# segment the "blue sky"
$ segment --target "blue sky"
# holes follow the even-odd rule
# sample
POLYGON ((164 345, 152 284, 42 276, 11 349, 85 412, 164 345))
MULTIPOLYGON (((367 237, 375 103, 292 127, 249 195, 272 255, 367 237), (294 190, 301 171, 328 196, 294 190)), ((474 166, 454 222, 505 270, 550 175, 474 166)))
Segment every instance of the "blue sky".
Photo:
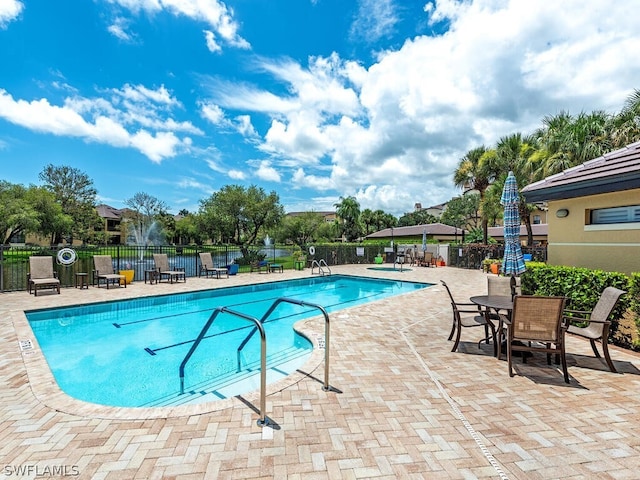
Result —
POLYGON ((362 208, 380 209, 398 215, 413 210, 415 202, 427 206, 442 203, 461 193, 452 185, 452 173, 463 154, 480 145, 493 146, 500 137, 517 132, 529 133, 541 125, 542 118, 564 110, 574 114, 599 109, 617 113, 633 90, 640 88, 640 34, 629 2, 520 0, 433 1, 393 0, 199 0, 0 0, 0 179, 23 184, 41 184, 38 175, 47 164, 74 166, 91 176, 98 191, 98 200, 118 208, 138 191, 163 199, 173 213, 183 209, 197 211, 200 201, 227 184, 256 185, 278 193, 286 211, 333 210, 340 196, 356 196, 362 208))

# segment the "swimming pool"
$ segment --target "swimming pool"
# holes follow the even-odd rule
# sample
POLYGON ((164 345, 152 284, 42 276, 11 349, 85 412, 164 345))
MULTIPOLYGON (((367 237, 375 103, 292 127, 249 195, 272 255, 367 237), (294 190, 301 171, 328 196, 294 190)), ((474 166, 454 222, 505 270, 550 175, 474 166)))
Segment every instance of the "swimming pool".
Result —
MULTIPOLYGON (((260 353, 260 338, 254 334, 238 356, 238 348, 254 327, 244 320, 225 314, 219 315, 185 368, 185 394, 180 394, 179 366, 206 322, 217 307, 224 307, 260 319, 277 298, 286 297, 320 305, 330 313, 345 308, 424 288, 431 284, 334 275, 186 293, 25 312, 30 325, 59 387, 71 397, 97 404, 128 407, 161 406, 203 402, 238 395, 258 388, 252 376, 259 369, 260 353)), ((284 303, 279 305, 264 325, 267 341, 267 380, 271 382, 290 374, 308 359, 312 346, 308 339, 294 332, 292 326, 296 321, 320 314, 317 310, 284 303)))

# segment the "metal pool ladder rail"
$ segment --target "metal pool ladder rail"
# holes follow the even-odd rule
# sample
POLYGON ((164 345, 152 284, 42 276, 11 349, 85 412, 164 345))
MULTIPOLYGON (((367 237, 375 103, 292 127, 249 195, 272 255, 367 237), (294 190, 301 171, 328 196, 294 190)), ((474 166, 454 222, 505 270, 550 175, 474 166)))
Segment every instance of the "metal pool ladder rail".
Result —
POLYGON ((280 303, 284 302, 298 305, 311 307, 319 309, 323 313, 325 320, 325 376, 323 390, 326 391, 332 390, 329 384, 329 358, 330 324, 329 317, 326 311, 322 306, 298 300, 281 297, 275 300, 269 309, 263 316, 261 320, 230 309, 226 307, 217 307, 203 327, 203 328, 179 367, 180 381, 180 393, 184 394, 184 370, 187 363, 194 352, 204 337, 217 316, 221 313, 227 313, 254 323, 255 327, 238 349, 238 355, 239 357, 240 351, 256 331, 260 331, 261 345, 260 378, 260 418, 257 422, 259 426, 265 426, 269 424, 269 420, 265 413, 266 407, 266 336, 263 325, 266 320, 280 303))
POLYGON ((328 265, 325 260, 326 259, 321 259, 319 260, 313 260, 312 262, 312 266, 311 273, 312 275, 317 272, 314 272, 314 268, 317 267, 318 269, 318 274, 323 275, 327 274, 331 275, 331 271, 328 265))

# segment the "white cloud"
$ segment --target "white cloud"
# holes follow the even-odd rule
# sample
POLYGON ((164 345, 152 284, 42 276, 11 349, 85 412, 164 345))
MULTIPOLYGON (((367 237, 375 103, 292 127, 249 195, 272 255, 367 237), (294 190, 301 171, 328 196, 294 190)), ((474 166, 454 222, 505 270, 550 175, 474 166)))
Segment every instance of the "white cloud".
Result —
POLYGON ((206 43, 207 47, 212 53, 216 53, 221 52, 222 48, 217 42, 215 38, 215 34, 209 30, 204 30, 206 43))
POLYGON ((129 21, 122 17, 118 17, 114 19, 112 24, 108 26, 107 30, 113 35, 119 39, 126 42, 130 42, 134 40, 134 35, 128 32, 129 21))
MULTIPOLYGON (((187 137, 181 139, 176 136, 174 131, 200 132, 188 122, 177 122, 170 118, 163 120, 152 116, 157 113, 152 109, 144 113, 132 111, 130 102, 125 104, 129 109, 121 110, 115 105, 102 98, 91 99, 79 97, 67 98, 62 106, 52 105, 47 99, 31 100, 16 100, 4 90, 0 89, 0 116, 10 122, 37 131, 62 136, 76 137, 121 148, 135 148, 156 163, 190 149, 191 139, 187 137), (126 128, 133 125, 139 127, 134 131, 130 131, 126 128)), ((119 92, 124 92, 124 96, 136 102, 143 100, 155 100, 166 106, 176 104, 162 88, 154 91, 139 86, 134 88, 128 86, 119 92)))
POLYGON ((351 35, 355 37, 361 38, 370 43, 372 43, 393 33, 394 27, 400 20, 396 12, 396 7, 393 0, 359 0, 357 15, 351 27, 351 35))
POLYGON ((213 33, 214 32, 229 45, 237 48, 250 49, 250 44, 238 34, 238 25, 233 17, 233 12, 223 2, 216 0, 108 0, 110 4, 116 4, 135 13, 143 11, 151 15, 164 11, 176 16, 184 16, 192 20, 203 22, 209 25, 212 31, 205 33, 206 42, 209 49, 217 45, 213 33))
MULTIPOLYGON (((306 67, 288 59, 279 61, 260 59, 257 66, 281 84, 282 90, 263 91, 249 85, 212 84, 211 94, 223 109, 268 116, 269 126, 259 146, 282 176, 291 175, 292 184, 323 191, 334 190, 343 195, 356 195, 366 208, 380 208, 398 214, 412 210, 416 201, 428 206, 448 200, 457 193, 452 184, 452 173, 464 153, 480 145, 493 146, 500 137, 516 132, 529 133, 540 126, 543 117, 565 109, 575 114, 585 110, 619 110, 638 84, 640 65, 632 60, 640 49, 640 40, 635 21, 624 2, 593 0, 587 8, 576 0, 552 3, 542 1, 442 0, 424 5, 425 17, 436 32, 439 25, 449 26, 444 34, 407 39, 399 50, 381 52, 377 62, 367 68, 335 56, 310 58, 306 67)), ((392 2, 362 2, 360 12, 369 12, 383 27, 377 37, 392 28, 397 12, 392 2)))
POLYGON ((16 20, 24 8, 23 2, 16 0, 2 0, 0 3, 0 29, 6 28, 10 22, 16 20))
POLYGON ((281 178, 280 175, 275 168, 272 167, 270 162, 266 160, 260 161, 260 163, 256 171, 255 170, 255 175, 262 180, 274 182, 280 182, 281 178))
POLYGON ((201 103, 201 113, 203 117, 215 125, 223 125, 226 121, 224 111, 217 105, 210 103, 201 103))

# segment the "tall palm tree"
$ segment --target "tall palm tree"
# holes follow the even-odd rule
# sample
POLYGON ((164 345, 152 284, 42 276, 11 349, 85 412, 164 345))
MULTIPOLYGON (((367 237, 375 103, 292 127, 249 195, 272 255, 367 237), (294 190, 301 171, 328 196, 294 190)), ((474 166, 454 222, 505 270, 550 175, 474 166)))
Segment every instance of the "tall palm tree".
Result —
POLYGON ((561 172, 567 169, 603 155, 613 149, 612 133, 614 124, 613 117, 603 111, 599 110, 588 113, 581 112, 576 118, 564 111, 554 116, 548 116, 543 119, 543 127, 534 133, 534 137, 539 146, 539 150, 531 157, 531 161, 535 164, 539 171, 538 173, 541 178, 561 172))
POLYGON ((636 89, 627 99, 621 112, 613 118, 612 125, 612 130, 611 134, 614 148, 620 148, 640 140, 640 90, 636 89))
POLYGON ((483 214, 483 204, 485 192, 492 182, 493 177, 490 171, 486 167, 486 162, 482 162, 483 156, 487 155, 488 150, 484 145, 471 150, 461 159, 454 173, 454 182, 455 186, 468 190, 476 190, 480 196, 480 212, 482 220, 483 241, 484 245, 488 243, 488 220, 487 216, 483 214))
POLYGON ((346 197, 339 197, 340 201, 334 205, 336 208, 336 215, 339 217, 340 221, 341 234, 345 236, 347 241, 351 242, 357 239, 361 235, 360 216, 360 206, 355 197, 350 196, 346 197))
MULTIPOLYGON (((492 165, 494 173, 499 176, 499 181, 495 185, 503 185, 509 171, 513 171, 519 187, 522 188, 523 186, 538 180, 533 163, 529 160, 535 151, 535 139, 528 137, 523 137, 519 132, 506 137, 502 137, 497 144, 496 148, 495 163, 492 165)), ((527 203, 524 196, 520 195, 519 208, 519 212, 521 219, 524 223, 527 231, 527 245, 533 245, 533 237, 530 216, 534 206, 527 203)))

